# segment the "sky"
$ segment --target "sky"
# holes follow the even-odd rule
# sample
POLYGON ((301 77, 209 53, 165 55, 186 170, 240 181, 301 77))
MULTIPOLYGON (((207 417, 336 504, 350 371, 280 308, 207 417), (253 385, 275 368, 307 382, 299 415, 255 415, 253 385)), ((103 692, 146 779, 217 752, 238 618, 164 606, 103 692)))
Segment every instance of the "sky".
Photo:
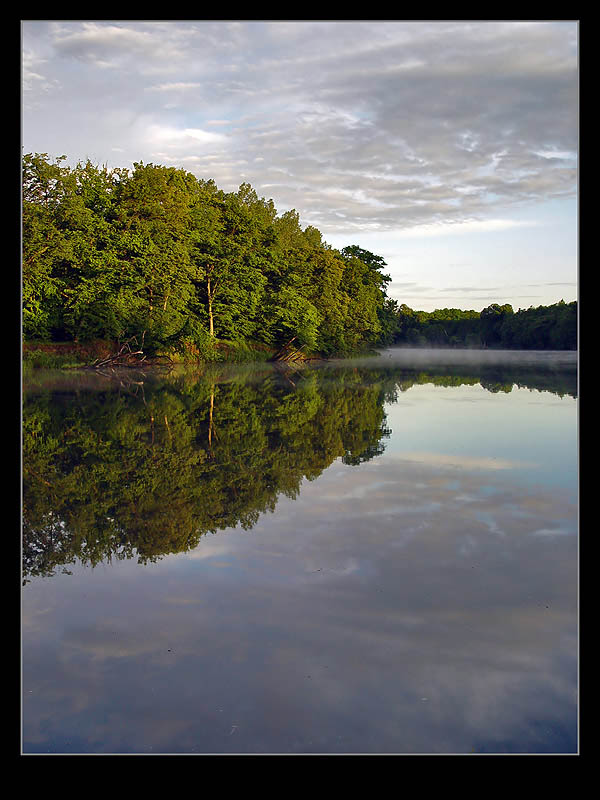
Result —
POLYGON ((70 165, 89 158, 94 164, 130 168, 139 161, 183 168, 229 192, 246 181, 281 212, 296 209, 302 226, 314 225, 333 248, 355 244, 385 258, 391 280, 387 295, 414 309, 458 308, 480 310, 492 303, 510 303, 515 309, 577 300, 579 90, 577 21, 375 21, 22 20, 22 152, 67 155, 70 165))

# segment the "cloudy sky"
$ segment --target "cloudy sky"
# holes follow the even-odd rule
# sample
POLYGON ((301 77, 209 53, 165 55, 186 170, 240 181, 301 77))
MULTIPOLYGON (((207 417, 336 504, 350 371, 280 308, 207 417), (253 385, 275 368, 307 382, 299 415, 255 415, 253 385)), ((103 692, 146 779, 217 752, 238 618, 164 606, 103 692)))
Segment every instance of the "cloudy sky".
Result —
POLYGON ((88 158, 97 164, 130 167, 136 161, 182 167, 230 192, 247 181, 282 212, 295 207, 303 226, 316 225, 331 246, 359 245, 385 258, 392 281, 388 294, 415 309, 450 307, 480 310, 494 301, 521 308, 577 299, 578 22, 448 21, 23 21, 22 22, 22 142, 24 151, 68 156, 70 164, 88 158))

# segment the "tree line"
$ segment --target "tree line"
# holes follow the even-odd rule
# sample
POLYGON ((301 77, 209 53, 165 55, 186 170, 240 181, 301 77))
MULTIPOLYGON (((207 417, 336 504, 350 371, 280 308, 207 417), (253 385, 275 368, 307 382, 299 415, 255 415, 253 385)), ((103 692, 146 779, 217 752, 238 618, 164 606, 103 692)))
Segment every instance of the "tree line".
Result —
POLYGON ((386 297, 385 308, 390 315, 390 321, 387 326, 389 344, 399 344, 407 346, 555 350, 577 350, 577 302, 566 303, 562 300, 553 305, 532 307, 514 312, 510 304, 500 305, 495 302, 480 312, 472 310, 465 311, 451 308, 438 309, 432 312, 414 311, 404 304, 400 305, 386 297))
POLYGON ((389 276, 382 273, 383 259, 354 245, 337 251, 324 242, 315 226, 301 227, 296 210, 278 214, 272 201, 259 197, 249 184, 242 184, 237 192, 224 192, 211 180, 200 179, 182 169, 139 163, 132 170, 100 168, 87 161, 72 168, 64 164, 65 156, 51 161, 46 154, 26 154, 23 159, 23 333, 26 340, 83 341, 100 338, 122 341, 137 336, 149 353, 172 348, 208 357, 217 341, 254 341, 276 348, 293 339, 297 347, 328 356, 356 352, 381 343, 381 318, 389 276))
POLYGON ((69 168, 65 155, 51 161, 47 154, 29 154, 23 155, 22 202, 22 328, 26 341, 84 342, 99 339, 122 342, 135 339, 149 355, 171 352, 199 360, 212 360, 224 345, 253 343, 275 351, 291 341, 299 349, 324 356, 346 355, 388 345, 554 349, 577 348, 577 306, 573 303, 518 311, 494 303, 482 312, 443 309, 432 312, 415 311, 387 296, 389 280, 384 259, 354 244, 337 250, 326 243, 317 227, 302 227, 296 210, 278 213, 272 201, 261 198, 247 182, 235 192, 223 192, 212 179, 201 179, 180 168, 135 162, 133 169, 100 167, 88 161, 69 168))

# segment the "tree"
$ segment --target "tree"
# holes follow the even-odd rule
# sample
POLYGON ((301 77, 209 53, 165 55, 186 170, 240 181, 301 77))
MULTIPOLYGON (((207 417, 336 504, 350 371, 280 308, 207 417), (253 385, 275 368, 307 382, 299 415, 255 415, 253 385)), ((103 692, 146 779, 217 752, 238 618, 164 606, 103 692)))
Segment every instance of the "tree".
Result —
POLYGON ((22 164, 22 316, 23 331, 26 338, 47 338, 60 327, 64 284, 55 271, 56 265, 68 257, 69 246, 65 233, 58 225, 56 213, 67 191, 65 182, 68 178, 68 169, 61 165, 66 156, 62 156, 51 163, 47 154, 30 154, 23 155, 22 164))
MULTIPOLYGON (((349 350, 345 335, 345 327, 350 299, 343 284, 345 262, 331 250, 315 244, 309 251, 305 264, 306 269, 303 276, 309 280, 303 287, 307 298, 317 310, 321 320, 317 342, 317 350, 326 355, 343 354, 349 350)), ((311 230, 310 237, 316 241, 311 230)))
POLYGON ((268 251, 264 244, 272 235, 262 213, 256 213, 258 207, 264 212, 261 202, 253 203, 253 197, 246 186, 242 194, 214 195, 206 206, 201 205, 194 217, 194 228, 192 238, 192 260, 196 269, 195 282, 198 288, 198 312, 206 321, 210 336, 237 340, 251 337, 258 333, 260 309, 266 283, 265 264, 268 260, 268 251))
POLYGON ((173 340, 185 327, 188 315, 188 307, 194 288, 192 280, 194 275, 188 244, 194 176, 181 170, 136 162, 133 174, 119 183, 117 220, 119 256, 121 272, 119 291, 125 291, 129 301, 128 334, 145 332, 147 345, 157 348, 167 340, 173 340))
POLYGON ((481 340, 484 347, 498 345, 501 339, 501 327, 506 315, 513 315, 513 310, 510 304, 501 305, 494 303, 482 310, 480 314, 480 330, 481 340))
POLYGON ((347 347, 352 351, 380 343, 383 329, 381 323, 386 297, 386 287, 390 280, 389 275, 380 272, 386 265, 385 259, 355 245, 341 249, 341 255, 346 265, 343 278, 343 289, 349 297, 348 310, 345 327, 345 338, 347 347))
POLYGON ((511 305, 492 304, 480 313, 443 308, 433 312, 415 311, 386 296, 390 278, 383 258, 355 244, 333 250, 315 226, 301 227, 298 212, 292 209, 278 216, 272 200, 261 199, 249 183, 242 183, 236 192, 225 193, 211 180, 199 179, 185 170, 138 162, 132 171, 94 166, 89 160, 70 169, 62 156, 52 162, 46 153, 23 156, 23 225, 22 266, 23 332, 27 339, 109 339, 124 342, 142 336, 147 355, 195 345, 197 353, 218 357, 219 340, 256 341, 278 348, 290 340, 322 355, 344 355, 395 342, 458 346, 470 345, 572 349, 577 347, 577 306, 563 303, 513 314, 511 305))
POLYGON ((263 329, 263 333, 268 343, 278 347, 295 340, 296 348, 306 348, 309 353, 316 349, 321 321, 321 315, 311 301, 302 296, 297 290, 289 286, 283 286, 276 294, 272 294, 265 305, 265 317, 267 321, 263 329))
POLYGON ((128 304, 122 294, 122 262, 119 257, 118 233, 113 223, 116 215, 116 195, 122 173, 96 167, 88 161, 84 164, 80 163, 70 172, 72 190, 61 206, 58 221, 70 249, 60 268, 65 280, 63 318, 64 330, 74 338, 83 340, 95 338, 120 338, 123 334, 129 312, 128 304))
MULTIPOLYGON (((342 256, 347 260, 358 259, 364 264, 368 266, 371 270, 378 271, 382 269, 387 265, 383 257, 374 254, 356 245, 350 245, 343 248, 341 252, 342 256)), ((389 276, 382 276, 382 282, 390 280, 389 276)))
POLYGON ((380 310, 379 317, 381 328, 381 332, 379 338, 379 343, 384 346, 388 346, 394 343, 397 338, 399 330, 399 304, 395 299, 386 297, 380 310))

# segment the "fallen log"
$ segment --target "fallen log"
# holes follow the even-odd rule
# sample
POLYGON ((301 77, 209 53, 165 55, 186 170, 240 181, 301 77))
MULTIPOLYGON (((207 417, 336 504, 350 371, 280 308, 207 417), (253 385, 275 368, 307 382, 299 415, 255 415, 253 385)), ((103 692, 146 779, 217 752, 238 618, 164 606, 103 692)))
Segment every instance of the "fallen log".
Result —
POLYGON ((117 367, 138 367, 142 365, 147 357, 143 350, 143 334, 141 346, 137 341, 137 337, 133 337, 122 344, 120 344, 116 352, 106 357, 95 359, 90 365, 91 368, 98 369, 103 369, 117 367), (137 348, 139 349, 132 349, 132 345, 137 348))
POLYGON ((292 338, 269 360, 273 362, 281 362, 289 364, 302 362, 307 359, 303 352, 305 345, 302 345, 298 348, 292 346, 292 342, 295 342, 296 337, 292 338))

